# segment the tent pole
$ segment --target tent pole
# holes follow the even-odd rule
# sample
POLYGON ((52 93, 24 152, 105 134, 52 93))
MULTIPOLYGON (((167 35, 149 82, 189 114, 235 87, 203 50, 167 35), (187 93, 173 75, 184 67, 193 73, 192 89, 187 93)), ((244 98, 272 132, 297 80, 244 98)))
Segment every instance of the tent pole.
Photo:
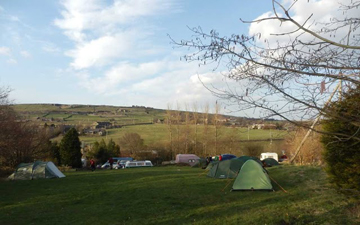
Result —
MULTIPOLYGON (((223 193, 225 189, 229 184, 230 184, 232 180, 230 179, 228 179, 228 183, 226 185, 222 190, 223 193)), ((238 171, 235 176, 236 178, 239 172, 240 171, 238 171)))
POLYGON ((205 168, 204 172, 200 173, 198 176, 198 177, 206 173, 207 171, 205 168))
POLYGON ((285 189, 280 186, 269 174, 268 175, 273 182, 274 180, 274 184, 275 183, 286 193, 288 193, 285 189))
POLYGON ((222 190, 223 193, 224 191, 229 184, 230 184, 232 180, 230 179, 228 179, 228 181, 226 185, 222 190))

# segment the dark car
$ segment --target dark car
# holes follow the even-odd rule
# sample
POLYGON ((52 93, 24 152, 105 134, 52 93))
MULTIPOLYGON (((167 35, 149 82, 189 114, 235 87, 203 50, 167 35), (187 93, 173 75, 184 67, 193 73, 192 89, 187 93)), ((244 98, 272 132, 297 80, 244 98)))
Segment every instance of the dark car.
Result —
POLYGON ((238 157, 232 154, 221 154, 221 161, 228 160, 232 159, 238 157))

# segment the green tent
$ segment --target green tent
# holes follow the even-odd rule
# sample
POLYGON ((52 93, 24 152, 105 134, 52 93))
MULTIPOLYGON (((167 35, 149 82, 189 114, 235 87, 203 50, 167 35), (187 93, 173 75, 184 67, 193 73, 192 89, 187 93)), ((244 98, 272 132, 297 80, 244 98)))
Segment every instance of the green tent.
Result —
MULTIPOLYGON (((235 178, 237 175, 240 169, 245 162, 249 160, 257 160, 253 157, 247 156, 240 156, 242 157, 235 158, 228 160, 222 161, 218 161, 214 163, 210 163, 208 167, 209 169, 207 176, 215 178, 235 178)), ((261 165, 261 161, 260 160, 259 165, 261 165)))
POLYGON ((221 161, 212 161, 207 165, 206 170, 210 170, 214 165, 219 163, 221 161))
POLYGON ((280 165, 275 159, 271 158, 267 158, 263 160, 262 161, 264 166, 266 167, 270 167, 280 165))
POLYGON ((201 158, 191 167, 198 168, 205 168, 206 166, 206 159, 205 158, 201 158))
POLYGON ((66 176, 51 162, 47 162, 37 161, 33 163, 22 163, 18 165, 14 173, 8 177, 11 180, 29 180, 45 178, 61 178, 66 176))
POLYGON ((273 188, 271 182, 267 173, 262 167, 259 163, 254 160, 247 160, 243 165, 240 170, 234 182, 232 189, 232 191, 237 191, 252 190, 250 191, 264 190, 273 191, 273 188))

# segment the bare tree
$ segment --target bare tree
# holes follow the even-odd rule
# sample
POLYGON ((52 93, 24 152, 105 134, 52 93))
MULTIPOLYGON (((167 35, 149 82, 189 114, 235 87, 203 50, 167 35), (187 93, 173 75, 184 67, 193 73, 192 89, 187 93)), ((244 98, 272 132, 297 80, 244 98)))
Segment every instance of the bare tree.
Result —
POLYGON ((195 126, 194 143, 195 144, 194 146, 194 150, 197 155, 198 153, 197 143, 198 141, 198 126, 197 126, 199 118, 198 110, 198 106, 197 103, 193 103, 192 107, 193 111, 192 113, 193 117, 193 121, 195 126))
POLYGON ((172 123, 173 125, 172 118, 173 115, 172 108, 171 104, 169 104, 167 105, 166 116, 166 121, 169 133, 170 145, 170 157, 172 160, 173 156, 173 136, 172 123))
POLYGON ((205 156, 211 153, 209 152, 208 151, 208 143, 209 137, 208 139, 209 127, 209 122, 208 124, 209 116, 209 105, 210 104, 206 103, 203 108, 202 118, 203 120, 203 148, 204 154, 205 156))
POLYGON ((180 147, 180 133, 181 117, 181 107, 179 103, 177 103, 177 106, 175 111, 175 115, 176 129, 177 141, 176 141, 177 143, 176 154, 179 154, 181 152, 180 147))
POLYGON ((31 162, 35 160, 43 160, 51 156, 50 149, 51 148, 50 137, 45 128, 37 126, 31 123, 19 120, 17 114, 10 105, 9 94, 11 90, 8 88, 0 88, 0 161, 0 165, 9 166, 13 167, 22 162, 31 162))
MULTIPOLYGON (((133 154, 140 151, 144 150, 147 147, 144 145, 144 141, 138 133, 125 133, 119 140, 119 144, 121 148, 122 149, 131 153, 129 154, 133 154)), ((105 146, 106 148, 106 145, 105 146)))
POLYGON ((214 151, 216 155, 219 154, 220 154, 218 146, 219 144, 220 129, 222 124, 221 120, 220 109, 220 104, 216 101, 215 105, 213 118, 214 132, 214 137, 215 147, 214 151))
POLYGON ((184 143, 185 147, 185 151, 187 154, 189 150, 190 134, 190 117, 189 106, 186 102, 185 104, 185 113, 184 111, 185 117, 185 121, 184 136, 185 140, 184 143))
MULTIPOLYGON (((283 4, 273 0, 273 12, 264 17, 251 21, 240 20, 244 23, 259 24, 271 22, 277 22, 279 26, 278 32, 266 37, 260 33, 247 35, 243 34, 233 34, 229 36, 221 36, 215 29, 208 32, 203 31, 201 27, 189 28, 193 33, 192 39, 178 41, 172 40, 174 45, 188 48, 192 52, 184 56, 182 60, 199 62, 199 66, 214 65, 213 68, 221 71, 227 81, 227 89, 220 89, 210 85, 206 87, 215 95, 237 104, 237 109, 247 112, 251 109, 260 109, 262 117, 269 117, 276 116, 298 126, 310 128, 310 125, 301 121, 315 118, 318 114, 329 117, 345 120, 337 115, 330 114, 324 105, 337 83, 342 82, 340 93, 354 88, 360 84, 360 45, 360 6, 360 0, 343 0, 339 5, 337 16, 327 21, 313 19, 314 15, 310 11, 305 20, 300 21, 293 17, 295 7, 299 4, 312 4, 298 1, 287 1, 283 4)), ((335 134, 341 139, 350 137, 343 134, 335 134)), ((310 129, 324 133, 315 126, 310 129)), ((358 114, 354 117, 359 121, 360 115, 358 114)), ((334 97, 333 101, 339 99, 334 97)))

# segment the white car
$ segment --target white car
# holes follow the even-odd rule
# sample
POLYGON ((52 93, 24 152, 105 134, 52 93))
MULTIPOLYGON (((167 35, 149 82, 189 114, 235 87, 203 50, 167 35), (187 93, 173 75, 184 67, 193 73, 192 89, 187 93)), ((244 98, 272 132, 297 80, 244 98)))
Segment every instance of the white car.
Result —
MULTIPOLYGON (((110 168, 110 164, 111 163, 107 162, 105 163, 100 167, 103 169, 109 169, 110 168)), ((111 165, 113 165, 113 169, 119 169, 123 167, 115 162, 111 165)))
POLYGON ((127 161, 125 165, 125 168, 129 168, 144 167, 151 167, 154 165, 150 162, 152 161, 146 160, 144 161, 127 161))

